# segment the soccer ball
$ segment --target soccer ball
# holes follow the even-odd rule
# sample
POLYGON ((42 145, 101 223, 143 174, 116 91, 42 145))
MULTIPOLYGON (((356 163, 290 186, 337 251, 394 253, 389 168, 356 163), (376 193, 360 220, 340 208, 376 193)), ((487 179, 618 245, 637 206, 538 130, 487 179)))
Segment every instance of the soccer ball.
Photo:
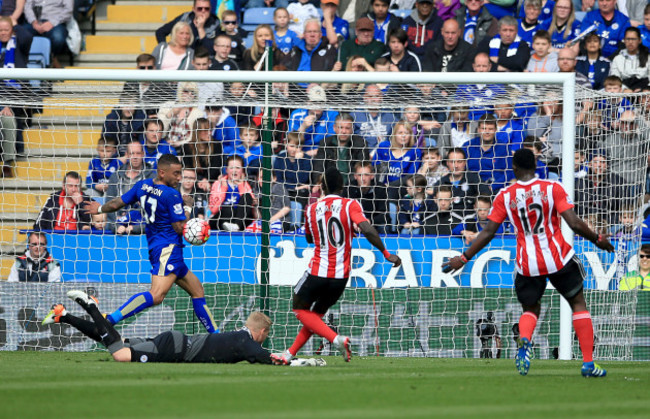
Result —
POLYGON ((186 222, 183 233, 185 240, 189 243, 193 245, 202 245, 208 241, 210 234, 210 228, 208 222, 199 218, 193 218, 186 222))

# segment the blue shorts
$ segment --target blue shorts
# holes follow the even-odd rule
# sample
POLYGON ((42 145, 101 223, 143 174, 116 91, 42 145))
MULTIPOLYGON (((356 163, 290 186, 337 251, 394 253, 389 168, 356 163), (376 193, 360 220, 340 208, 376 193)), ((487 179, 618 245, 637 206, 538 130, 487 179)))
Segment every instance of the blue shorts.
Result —
POLYGON ((178 278, 184 278, 190 270, 185 263, 183 257, 182 247, 174 244, 171 244, 165 247, 157 249, 151 249, 149 252, 149 256, 152 267, 151 272, 152 275, 163 276, 167 276, 173 273, 178 278))

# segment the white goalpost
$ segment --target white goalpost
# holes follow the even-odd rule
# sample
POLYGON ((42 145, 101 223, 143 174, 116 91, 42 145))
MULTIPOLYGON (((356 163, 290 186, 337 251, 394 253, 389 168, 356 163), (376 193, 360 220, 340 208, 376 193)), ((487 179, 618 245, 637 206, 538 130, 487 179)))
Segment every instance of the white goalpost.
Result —
MULTIPOLYGON (((191 145, 195 119, 205 117, 205 106, 228 108, 237 130, 244 126, 244 115, 258 117, 261 143, 269 145, 257 164, 266 177, 257 191, 257 178, 250 174, 248 181, 258 193, 262 218, 270 216, 276 197, 270 171, 284 151, 287 133, 293 124, 302 131, 305 158, 316 166, 317 153, 316 132, 330 138, 337 114, 363 115, 378 111, 362 123, 354 119, 355 132, 362 138, 383 122, 381 114, 391 114, 392 124, 403 118, 404 108, 417 108, 424 127, 418 156, 430 147, 441 149, 444 130, 454 109, 468 113, 467 135, 474 133, 478 118, 500 106, 510 106, 511 117, 496 117, 498 122, 520 119, 518 127, 497 135, 522 140, 533 130, 549 175, 559 179, 594 228, 615 228, 627 210, 635 215, 631 230, 616 238, 617 255, 607 255, 574 234, 563 221, 563 234, 587 268, 586 295, 596 331, 596 358, 629 360, 644 358, 647 336, 636 333, 637 291, 619 291, 618 282, 636 267, 643 210, 645 167, 625 163, 629 154, 618 152, 634 142, 636 158, 646 158, 650 152, 645 110, 646 94, 614 95, 577 88, 574 73, 452 73, 180 71, 15 69, 0 69, 0 79, 49 81, 53 91, 38 91, 26 86, 3 98, 5 106, 35 109, 20 128, 26 146, 17 164, 17 180, 3 179, 0 188, 5 215, 0 221, 3 231, 15 231, 10 240, 3 237, 2 257, 5 274, 24 250, 24 240, 48 194, 56 190, 64 172, 71 168, 86 168, 110 110, 158 108, 168 103, 199 116, 190 122, 165 122, 165 132, 185 133, 191 145), (605 148, 610 169, 615 167, 623 196, 610 195, 599 211, 591 210, 593 195, 585 198, 584 174, 576 174, 605 148), (125 82, 167 83, 171 87, 150 102, 124 101, 120 84, 125 82), (623 130, 614 124, 631 111, 636 125, 635 138, 617 137, 623 130), (198 92, 210 83, 221 83, 220 91, 206 101, 198 92), (384 93, 377 102, 364 98, 367 85, 378 85, 384 93), (305 128, 294 118, 304 118, 312 112, 323 124, 305 128), (198 89, 196 97, 183 99, 179 83, 198 89), (321 98, 305 94, 305 87, 315 84, 324 87, 321 98), (478 86, 479 94, 471 97, 459 93, 466 86, 478 86), (59 142, 68 141, 70 150, 82 147, 86 151, 79 157, 59 142), (551 138, 560 131, 561 141, 554 152, 551 138), (595 134, 593 120, 597 117, 604 129, 595 134), (547 107, 561 110, 544 116, 547 107), (37 149, 45 156, 37 156, 29 147, 37 149), (278 115, 261 114, 271 109, 278 115), (305 109, 304 116, 292 111, 305 109)), ((394 201, 388 191, 385 208, 387 247, 405 260, 403 268, 389 269, 380 255, 357 239, 353 252, 353 277, 343 298, 325 317, 329 324, 352 336, 359 355, 477 357, 500 350, 503 357, 514 357, 516 346, 512 337, 521 310, 512 289, 516 243, 510 231, 493 242, 464 269, 453 276, 442 273, 440 265, 447 258, 461 253, 467 244, 462 237, 404 233, 399 226, 403 196, 394 201), (481 335, 484 324, 494 325, 496 333, 481 335)), ((312 251, 295 229, 301 200, 287 194, 286 206, 290 208, 282 234, 267 219, 248 232, 216 231, 204 247, 186 245, 185 254, 189 266, 205 283, 207 300, 221 329, 228 330, 242 325, 247 313, 256 307, 269 312, 274 322, 269 349, 283 351, 299 329, 290 309, 291 287, 304 271, 312 251)), ((149 267, 144 236, 97 233, 46 232, 51 254, 62 264, 62 284, 0 283, 0 322, 5 322, 6 338, 1 349, 42 349, 93 350, 67 328, 42 328, 37 321, 70 289, 81 286, 98 292, 104 310, 113 311, 131 294, 147 289, 149 267), (55 345, 64 336, 67 344, 55 345)), ((553 290, 546 291, 543 312, 533 339, 538 358, 574 359, 577 351, 568 304, 553 290)), ((154 334, 170 327, 190 333, 202 332, 183 291, 173 290, 163 303, 121 326, 124 335, 154 334)), ((367 147, 369 160, 374 161, 383 141, 389 140, 390 132, 377 135, 379 144, 367 147)), ((306 352, 330 354, 329 346, 313 338, 306 352)), ((222 113, 209 126, 215 142, 217 128, 229 115, 222 113)), ((354 183, 354 158, 349 154, 350 182, 354 183)), ((215 212, 206 204, 206 218, 215 212)), ((203 191, 209 203, 210 189, 203 191)))

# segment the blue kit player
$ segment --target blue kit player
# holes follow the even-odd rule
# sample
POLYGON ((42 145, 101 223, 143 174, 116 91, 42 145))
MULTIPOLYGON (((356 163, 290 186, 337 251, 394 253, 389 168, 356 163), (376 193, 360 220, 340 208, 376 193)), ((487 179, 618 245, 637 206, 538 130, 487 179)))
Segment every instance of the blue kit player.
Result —
POLYGON ((192 198, 188 196, 182 196, 175 188, 181 180, 182 166, 177 157, 170 154, 163 154, 158 161, 157 177, 153 179, 145 179, 138 182, 126 193, 102 205, 94 201, 87 204, 86 209, 92 214, 115 212, 125 206, 139 202, 143 209, 146 220, 146 233, 149 250, 149 257, 152 267, 151 289, 147 292, 135 294, 117 310, 105 317, 113 325, 150 307, 161 303, 175 282, 191 296, 195 313, 208 332, 213 333, 219 332, 206 304, 203 287, 197 276, 190 271, 184 261, 182 253, 182 241, 183 229, 193 205, 192 198))

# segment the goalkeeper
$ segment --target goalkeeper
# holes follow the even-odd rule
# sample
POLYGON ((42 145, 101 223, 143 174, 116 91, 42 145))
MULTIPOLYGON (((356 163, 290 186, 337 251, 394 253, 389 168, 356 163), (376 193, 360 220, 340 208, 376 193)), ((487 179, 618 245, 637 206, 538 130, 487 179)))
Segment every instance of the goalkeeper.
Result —
POLYGON ((177 331, 167 331, 151 339, 135 338, 123 339, 113 326, 99 311, 96 300, 82 291, 73 290, 68 292, 68 296, 80 305, 91 317, 93 321, 82 319, 68 313, 62 304, 57 304, 43 322, 43 324, 56 323, 66 323, 74 327, 90 338, 103 344, 110 352, 114 360, 121 362, 181 362, 204 363, 236 363, 242 361, 253 363, 269 364, 276 363, 271 357, 269 352, 260 345, 267 339, 272 322, 269 317, 260 312, 252 312, 246 322, 245 327, 237 331, 215 334, 202 334, 189 336, 177 331))

